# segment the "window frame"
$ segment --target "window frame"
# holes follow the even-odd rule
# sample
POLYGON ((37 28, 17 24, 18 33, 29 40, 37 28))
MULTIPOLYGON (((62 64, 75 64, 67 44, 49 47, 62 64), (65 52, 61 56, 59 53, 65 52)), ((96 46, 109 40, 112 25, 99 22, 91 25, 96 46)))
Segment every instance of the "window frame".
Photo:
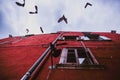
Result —
MULTIPOLYGON (((77 50, 81 49, 79 48, 84 48, 82 47, 78 48, 63 48, 62 53, 60 59, 59 64, 80 64, 78 55, 78 51, 77 50), (68 50, 74 50, 75 53, 76 63, 71 63, 73 62, 69 63, 71 62, 67 62, 68 56, 67 55, 68 53, 69 55, 68 50)), ((89 59, 90 64, 94 64, 96 61, 98 65, 98 62, 92 54, 92 53, 89 48, 88 51, 84 53, 87 57, 85 58, 88 59, 89 59), (94 58, 95 62, 91 60, 93 59, 91 58, 94 58)), ((84 49, 84 51, 85 51, 85 50, 84 49)), ((84 58, 84 57, 83 56, 83 58, 84 58)))
POLYGON ((97 39, 90 39, 89 37, 85 36, 81 36, 81 38, 80 36, 81 40, 88 41, 111 41, 111 39, 105 36, 99 36, 99 38, 97 39))
POLYGON ((90 54, 88 55, 90 58, 89 57, 90 61, 89 59, 90 63, 91 64, 87 63, 89 64, 80 64, 77 52, 76 51, 78 49, 82 48, 84 47, 76 48, 72 47, 74 48, 63 48, 59 63, 60 64, 56 64, 57 69, 58 68, 69 69, 104 69, 104 66, 100 64, 99 63, 95 57, 92 53, 90 49, 88 48, 85 49, 85 52, 90 54), (75 49, 76 58, 76 63, 68 63, 67 60, 67 50, 70 49, 75 49))
POLYGON ((59 40, 72 41, 80 40, 80 37, 76 35, 74 36, 69 36, 65 35, 61 37, 60 36, 59 40))

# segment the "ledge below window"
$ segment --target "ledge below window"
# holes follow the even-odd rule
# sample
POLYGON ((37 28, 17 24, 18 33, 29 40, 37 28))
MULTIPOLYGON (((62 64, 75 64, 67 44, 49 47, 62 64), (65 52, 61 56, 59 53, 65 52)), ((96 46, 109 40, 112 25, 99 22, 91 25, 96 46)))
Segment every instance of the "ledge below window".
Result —
POLYGON ((89 64, 85 65, 83 65, 79 64, 81 65, 73 64, 56 64, 56 66, 55 67, 59 69, 105 69, 104 65, 97 64, 87 65, 89 64))

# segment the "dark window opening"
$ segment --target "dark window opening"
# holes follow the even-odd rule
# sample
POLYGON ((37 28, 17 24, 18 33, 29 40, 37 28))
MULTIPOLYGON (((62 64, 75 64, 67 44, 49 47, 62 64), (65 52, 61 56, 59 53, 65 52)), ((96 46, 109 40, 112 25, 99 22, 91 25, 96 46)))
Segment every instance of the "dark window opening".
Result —
POLYGON ((72 50, 68 50, 67 57, 67 63, 76 63, 76 58, 74 49, 72 50))
POLYGON ((99 34, 94 34, 88 33, 84 33, 84 36, 88 37, 90 40, 98 40, 99 38, 99 34))
POLYGON ((77 50, 79 59, 80 58, 86 58, 87 56, 85 53, 85 52, 84 48, 80 48, 78 49, 77 50))
POLYGON ((77 40, 78 36, 64 36, 62 37, 66 40, 77 40))
POLYGON ((78 49, 77 50, 78 57, 79 63, 80 64, 91 64, 91 60, 90 57, 91 57, 88 52, 87 54, 84 48, 80 48, 78 49))
POLYGON ((98 40, 99 38, 99 34, 90 34, 86 36, 92 40, 98 40))

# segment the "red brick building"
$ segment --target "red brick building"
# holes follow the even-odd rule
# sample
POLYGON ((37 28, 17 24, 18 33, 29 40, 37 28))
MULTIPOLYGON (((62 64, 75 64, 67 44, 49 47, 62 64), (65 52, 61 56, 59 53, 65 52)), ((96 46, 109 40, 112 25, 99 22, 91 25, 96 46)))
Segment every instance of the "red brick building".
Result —
POLYGON ((120 63, 119 65, 120 59, 120 34, 118 34, 114 32, 68 32, 58 31, 60 32, 47 34, 33 35, 19 36, 15 37, 11 36, 9 38, 1 39, 0 40, 0 80, 51 80, 120 80, 120 63))

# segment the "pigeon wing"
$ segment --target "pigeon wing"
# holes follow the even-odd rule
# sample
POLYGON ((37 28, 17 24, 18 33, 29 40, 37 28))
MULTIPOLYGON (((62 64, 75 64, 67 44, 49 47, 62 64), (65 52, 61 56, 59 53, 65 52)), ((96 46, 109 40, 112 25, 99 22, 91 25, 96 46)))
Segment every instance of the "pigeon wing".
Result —
POLYGON ((91 6, 93 5, 91 3, 86 3, 85 7, 84 7, 85 9, 88 5, 91 6))
POLYGON ((29 12, 29 14, 36 14, 33 12, 29 12))
POLYGON ((35 8, 37 12, 38 10, 38 8, 35 4, 35 8))
POLYGON ((41 26, 40 28, 41 32, 44 33, 43 29, 42 28, 41 26))
POLYGON ((87 4, 86 4, 84 8, 88 7, 87 6, 87 4))
POLYGON ((24 4, 22 4, 18 2, 15 3, 19 6, 23 6, 24 8, 24 4))
POLYGON ((92 6, 92 4, 90 3, 86 3, 90 6, 92 6))
POLYGON ((63 19, 64 18, 59 18, 58 23, 60 23, 63 19))
POLYGON ((67 22, 68 24, 67 19, 63 14, 63 19, 67 25, 67 22))
POLYGON ((67 24, 68 22, 67 23, 67 18, 64 18, 65 23, 67 24))
POLYGON ((38 13, 38 9, 36 5, 35 6, 35 12, 28 12, 31 14, 37 14, 38 13))

